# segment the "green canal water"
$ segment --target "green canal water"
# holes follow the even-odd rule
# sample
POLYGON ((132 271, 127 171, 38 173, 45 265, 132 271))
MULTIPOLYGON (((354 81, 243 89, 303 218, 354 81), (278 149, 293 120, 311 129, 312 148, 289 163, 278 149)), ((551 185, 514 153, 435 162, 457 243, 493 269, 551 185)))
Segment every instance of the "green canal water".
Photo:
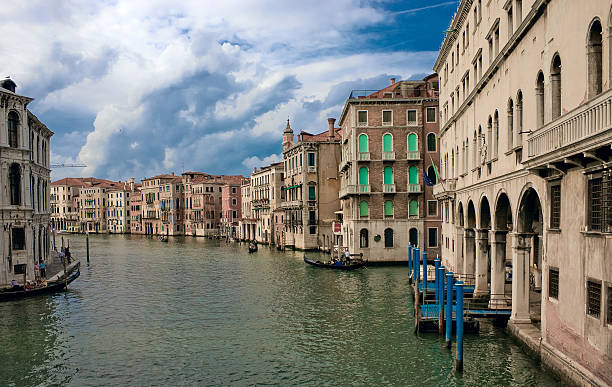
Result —
POLYGON ((251 385, 256 384, 307 385, 557 385, 557 381, 524 354, 503 331, 483 323, 481 334, 465 337, 465 373, 457 374, 453 367, 454 353, 443 348, 443 341, 435 334, 415 335, 406 267, 378 267, 349 272, 340 272, 310 267, 302 261, 303 253, 280 253, 263 247, 255 254, 248 254, 246 246, 202 239, 171 239, 167 244, 139 236, 94 236, 90 238, 91 264, 85 262, 85 239, 81 236, 69 236, 72 254, 83 257, 81 277, 72 284, 68 292, 44 297, 0 304, 0 385, 251 385))

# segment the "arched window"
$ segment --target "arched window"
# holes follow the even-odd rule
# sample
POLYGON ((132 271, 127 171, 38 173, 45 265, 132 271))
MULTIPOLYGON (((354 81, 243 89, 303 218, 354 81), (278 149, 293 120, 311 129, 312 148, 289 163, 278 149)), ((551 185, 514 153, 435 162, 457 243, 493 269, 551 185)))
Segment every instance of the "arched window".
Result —
POLYGON ((359 207, 360 217, 368 217, 369 215, 369 206, 367 201, 361 201, 359 207))
POLYGON ((9 146, 13 148, 18 148, 18 133, 19 121, 19 117, 16 112, 11 111, 8 115, 8 134, 9 146))
POLYGON ((37 163, 40 162, 40 140, 39 136, 36 136, 36 161, 37 163))
POLYGON ((393 201, 389 200, 386 200, 384 203, 384 213, 385 217, 393 217, 394 213, 394 210, 393 201))
POLYGON ((385 166, 384 170, 383 183, 383 184, 387 185, 388 184, 393 184, 394 180, 393 175, 393 168, 389 166, 385 166))
POLYGON ((367 135, 363 134, 360 134, 358 138, 358 152, 368 152, 368 139, 367 135))
POLYGON ((594 97, 602 92, 602 27, 600 21, 596 19, 592 23, 589 31, 587 51, 588 69, 588 98, 594 97))
POLYGON ((562 101, 561 90, 562 86, 561 85, 562 80, 561 73, 561 60, 559 55, 555 54, 552 61, 551 66, 551 76, 552 114, 552 120, 558 118, 561 114, 561 105, 562 101))
POLYGON ((437 182, 437 180, 435 172, 433 165, 430 165, 427 170, 427 175, 430 181, 434 184, 438 183, 437 182))
POLYGON ((46 144, 44 140, 43 139, 42 146, 42 154, 41 161, 42 165, 46 165, 46 144))
POLYGON ((366 229, 361 229, 360 232, 360 248, 368 248, 369 246, 369 241, 368 230, 366 229))
POLYGON ((409 241, 412 246, 418 246, 418 230, 415 228, 411 228, 409 231, 409 241))
POLYGON ((387 133, 388 134, 384 134, 383 139, 383 152, 392 152, 393 150, 393 139, 391 134, 387 133))
POLYGON ((20 166, 14 162, 10 167, 9 172, 10 194, 10 201, 11 205, 20 205, 21 203, 20 189, 21 185, 21 173, 20 166))
POLYGON ((536 84, 536 122, 538 127, 544 126, 544 76, 541 70, 538 74, 536 84))
POLYGON ((359 170, 359 184, 362 185, 368 185, 369 183, 368 167, 362 166, 359 170))
POLYGON ((418 208, 418 204, 417 200, 411 200, 409 204, 409 215, 418 217, 419 213, 418 208))
POLYGON ((410 152, 414 152, 418 151, 418 145, 417 136, 415 133, 411 133, 408 137, 408 151, 410 152))
POLYGON ((418 184, 418 178, 417 167, 415 166, 410 166, 409 171, 409 184, 418 184))
POLYGON ((522 92, 520 89, 517 94, 516 107, 516 127, 515 132, 516 130, 516 135, 514 136, 515 146, 520 146, 522 143, 523 121, 523 97, 522 92))
POLYGON ((434 133, 429 133, 427 136, 427 147, 429 152, 435 152, 436 150, 436 137, 434 133))
POLYGON ((388 228, 384 230, 384 244, 385 248, 391 248, 394 246, 393 239, 393 229, 389 228, 388 228))
POLYGON ((498 157, 499 141, 499 114, 497 110, 495 110, 493 122, 493 130, 495 139, 494 140, 494 157, 498 157))
POLYGON ((452 149, 451 154, 451 177, 455 178, 455 151, 456 150, 452 149))

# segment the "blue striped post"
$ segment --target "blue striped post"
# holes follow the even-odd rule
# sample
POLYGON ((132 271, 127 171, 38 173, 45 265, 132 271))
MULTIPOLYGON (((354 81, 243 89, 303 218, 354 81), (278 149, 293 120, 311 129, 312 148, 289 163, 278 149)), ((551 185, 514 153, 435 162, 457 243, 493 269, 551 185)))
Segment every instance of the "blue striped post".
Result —
POLYGON ((463 317, 464 307, 463 303, 464 299, 464 284, 461 280, 456 283, 456 294, 457 299, 456 312, 456 319, 457 341, 457 349, 456 370, 462 373, 463 369, 463 344, 464 324, 463 317))
POLYGON ((447 321, 446 328, 446 342, 447 348, 451 349, 452 327, 452 310, 453 288, 453 272, 447 272, 446 275, 446 281, 447 279, 446 286, 447 295, 446 302, 446 323, 447 321))
POLYGON ((423 288, 423 301, 424 303, 427 284, 427 252, 423 250, 422 255, 422 262, 423 274, 422 278, 423 288))
POLYGON ((437 257, 434 261, 435 270, 434 273, 434 281, 435 297, 435 301, 438 305, 440 296, 439 291, 439 273, 440 261, 437 257))
POLYGON ((419 280, 420 274, 420 248, 416 247, 413 252, 413 260, 415 265, 414 270, 414 274, 415 282, 419 280))
POLYGON ((408 259, 409 273, 409 277, 412 276, 412 247, 409 243, 408 248, 408 259))

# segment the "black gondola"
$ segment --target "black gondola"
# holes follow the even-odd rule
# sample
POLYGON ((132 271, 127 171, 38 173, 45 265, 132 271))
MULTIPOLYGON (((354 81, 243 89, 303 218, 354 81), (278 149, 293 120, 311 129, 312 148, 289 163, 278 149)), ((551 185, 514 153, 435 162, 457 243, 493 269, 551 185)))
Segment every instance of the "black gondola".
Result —
POLYGON ((5 301, 41 295, 53 293, 61 290, 80 276, 80 264, 78 264, 66 280, 62 279, 49 284, 45 287, 26 290, 22 288, 19 290, 7 289, 3 291, 0 291, 0 301, 5 301))
POLYGON ((304 262, 314 266, 342 270, 352 270, 360 268, 365 266, 366 262, 361 260, 355 260, 348 264, 340 262, 339 263, 329 262, 323 262, 319 260, 315 260, 305 257, 304 258, 304 262))
POLYGON ((249 245, 248 249, 249 253, 253 253, 257 251, 258 250, 257 245, 249 245))
POLYGON ((159 239, 160 242, 168 242, 168 237, 166 236, 161 236, 159 239))

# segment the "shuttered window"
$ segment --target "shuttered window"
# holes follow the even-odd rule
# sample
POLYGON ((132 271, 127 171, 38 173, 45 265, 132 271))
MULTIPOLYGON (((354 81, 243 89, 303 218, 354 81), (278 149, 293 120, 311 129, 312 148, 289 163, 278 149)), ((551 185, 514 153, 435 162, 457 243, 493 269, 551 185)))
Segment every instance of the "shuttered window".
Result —
POLYGON ((602 178, 601 177, 597 178, 589 179, 588 186, 588 221, 589 229, 596 231, 601 231, 602 227, 602 178))
POLYGON ((601 292, 601 284, 599 281, 595 282, 596 281, 587 280, 587 314, 597 318, 600 318, 601 292))
POLYGON ((560 184, 556 184, 551 186, 551 214, 550 227, 556 229, 560 228, 561 206, 561 188, 560 184))
POLYGON ((558 299, 559 289, 559 270, 556 268, 550 268, 549 271, 549 297, 552 298, 558 299))

